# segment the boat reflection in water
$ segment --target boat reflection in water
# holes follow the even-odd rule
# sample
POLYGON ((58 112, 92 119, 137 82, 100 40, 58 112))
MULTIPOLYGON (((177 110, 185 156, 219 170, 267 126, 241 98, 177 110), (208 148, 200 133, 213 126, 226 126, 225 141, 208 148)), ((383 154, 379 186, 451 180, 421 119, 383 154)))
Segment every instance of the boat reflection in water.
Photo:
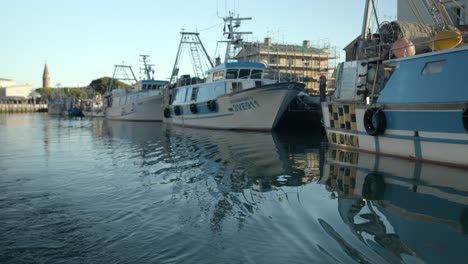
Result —
MULTIPOLYGON (((332 197, 338 199, 338 209, 341 217, 358 239, 382 257, 392 263, 420 260, 432 263, 444 263, 448 260, 459 260, 466 259, 465 251, 468 247, 468 187, 467 172, 463 170, 450 168, 428 164, 415 163, 404 160, 377 156, 370 154, 338 150, 329 150, 320 183, 326 185, 332 197)), ((324 228, 339 241, 341 237, 330 228, 324 228)))
POLYGON ((172 155, 177 159, 189 155, 196 158, 197 162, 204 165, 202 169, 205 173, 200 177, 207 177, 206 172, 214 176, 219 188, 234 192, 246 189, 253 189, 257 191, 266 191, 277 186, 298 186, 303 185, 304 177, 319 178, 319 149, 321 138, 313 134, 308 136, 301 136, 308 139, 308 144, 300 143, 296 134, 277 132, 268 133, 213 130, 181 127, 168 124, 164 124, 165 134, 168 138, 172 155))
MULTIPOLYGON (((232 263, 236 260, 241 263, 403 263, 443 263, 465 259, 464 252, 468 245, 468 182, 466 172, 462 170, 361 153, 321 148, 321 133, 315 135, 301 131, 276 131, 272 133, 238 132, 186 128, 163 123, 105 122, 106 145, 117 169, 111 170, 112 174, 122 174, 122 178, 114 175, 112 183, 121 186, 139 186, 142 192, 128 194, 128 203, 118 204, 122 210, 145 208, 147 212, 125 223, 126 228, 132 227, 133 232, 149 233, 158 245, 157 250, 143 262, 163 262, 177 255, 177 263, 232 263)), ((118 196, 127 197, 125 190, 117 189, 118 196)), ((146 253, 155 248, 143 244, 146 253)))

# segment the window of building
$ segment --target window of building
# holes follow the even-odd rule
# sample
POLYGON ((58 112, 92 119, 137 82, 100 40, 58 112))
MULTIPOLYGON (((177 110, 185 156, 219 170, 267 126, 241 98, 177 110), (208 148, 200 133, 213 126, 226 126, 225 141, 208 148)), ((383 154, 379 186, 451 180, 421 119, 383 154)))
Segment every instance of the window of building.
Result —
POLYGON ((426 63, 421 73, 423 75, 430 75, 437 74, 442 72, 446 61, 444 60, 440 60, 442 61, 435 61, 426 63))
POLYGON ((226 79, 237 79, 238 77, 238 69, 228 69, 226 73, 226 79))
POLYGON ((276 57, 272 57, 269 59, 269 63, 272 64, 278 64, 278 61, 276 57))

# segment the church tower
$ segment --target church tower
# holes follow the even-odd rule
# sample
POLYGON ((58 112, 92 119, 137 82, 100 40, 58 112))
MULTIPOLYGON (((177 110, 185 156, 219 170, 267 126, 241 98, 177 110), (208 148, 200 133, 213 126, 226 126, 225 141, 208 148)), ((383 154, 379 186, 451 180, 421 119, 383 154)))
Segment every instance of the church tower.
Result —
POLYGON ((43 75, 43 88, 49 88, 50 86, 50 78, 47 64, 45 64, 43 75))

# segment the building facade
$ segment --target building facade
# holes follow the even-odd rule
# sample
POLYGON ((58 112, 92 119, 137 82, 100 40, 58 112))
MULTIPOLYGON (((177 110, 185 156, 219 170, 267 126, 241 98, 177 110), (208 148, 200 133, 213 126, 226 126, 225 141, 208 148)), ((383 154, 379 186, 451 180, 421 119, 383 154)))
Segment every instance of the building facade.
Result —
POLYGON ((19 101, 26 100, 30 98, 31 98, 32 92, 33 90, 31 85, 15 85, 14 81, 10 79, 1 79, 0 77, 0 100, 3 101, 19 101))
POLYGON ((259 62, 264 64, 268 67, 266 72, 276 79, 283 81, 297 81, 305 84, 306 93, 317 94, 319 91, 319 81, 321 75, 326 76, 330 81, 332 72, 335 66, 334 60, 338 57, 329 53, 329 49, 325 48, 318 48, 312 47, 309 40, 304 40, 302 45, 295 45, 279 44, 273 43, 271 38, 265 38, 263 43, 256 42, 254 43, 244 43, 242 49, 235 58, 239 61, 244 61, 259 62))

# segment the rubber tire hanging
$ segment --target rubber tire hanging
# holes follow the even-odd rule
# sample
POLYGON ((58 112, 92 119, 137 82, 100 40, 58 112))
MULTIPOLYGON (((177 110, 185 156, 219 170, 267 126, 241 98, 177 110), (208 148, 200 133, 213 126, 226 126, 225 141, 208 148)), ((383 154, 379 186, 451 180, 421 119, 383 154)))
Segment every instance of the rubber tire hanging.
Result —
POLYGON ((176 105, 175 107, 174 105, 174 112, 176 116, 178 116, 182 113, 181 112, 180 106, 176 105))
POLYGON ((210 100, 207 102, 207 106, 209 110, 210 111, 212 112, 216 110, 216 100, 210 100))
POLYGON ((190 111, 194 114, 198 113, 198 109, 196 104, 195 103, 191 103, 193 104, 190 104, 190 111))
POLYGON ((170 118, 171 116, 170 109, 166 107, 164 110, 164 117, 166 118, 170 118))
POLYGON ((382 135, 384 132, 386 128, 386 119, 385 114, 383 110, 379 108, 368 108, 365 113, 363 118, 364 124, 365 129, 368 134, 374 136, 382 135))
POLYGON ((465 108, 463 111, 462 115, 462 119, 463 125, 466 131, 468 131, 468 108, 465 108))

